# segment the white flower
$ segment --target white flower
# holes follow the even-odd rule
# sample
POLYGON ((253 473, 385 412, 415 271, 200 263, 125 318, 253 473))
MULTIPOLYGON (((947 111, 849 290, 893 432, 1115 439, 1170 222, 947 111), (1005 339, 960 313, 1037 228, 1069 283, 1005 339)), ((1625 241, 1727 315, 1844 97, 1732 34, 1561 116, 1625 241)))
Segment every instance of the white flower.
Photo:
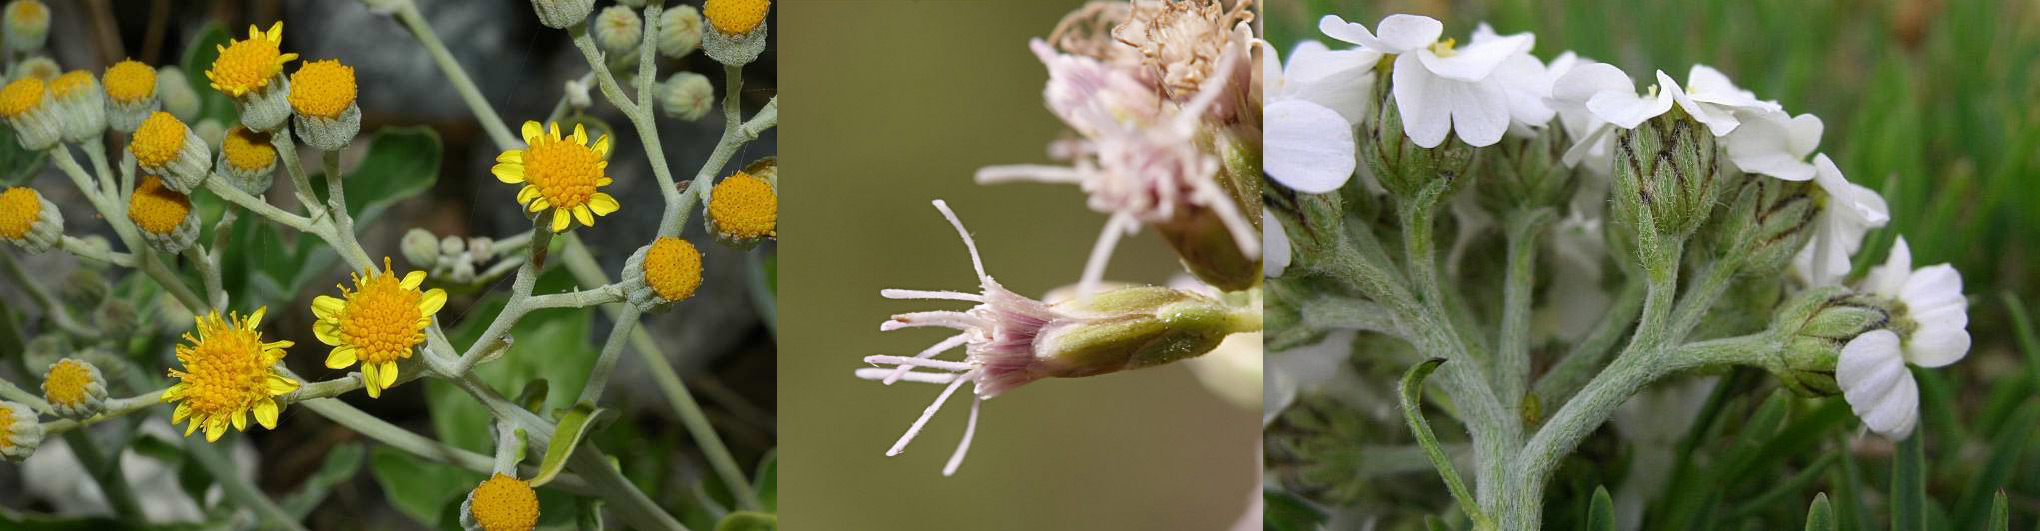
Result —
POLYGON ((1569 164, 1576 164, 1586 156, 1586 150, 1605 147, 1611 126, 1631 130, 1644 122, 1668 112, 1675 105, 1708 128, 1717 137, 1728 135, 1741 125, 1735 113, 1782 112, 1776 103, 1756 100, 1753 94, 1738 88, 1718 71, 1704 65, 1695 65, 1689 73, 1688 86, 1681 86, 1662 70, 1655 72, 1656 83, 1641 94, 1636 93, 1629 77, 1618 68, 1600 62, 1574 66, 1555 81, 1551 92, 1555 108, 1566 109, 1578 104, 1607 124, 1589 130, 1563 158, 1569 164))
POLYGON ((1286 235, 1286 230, 1272 214, 1269 209, 1263 208, 1263 223, 1261 224, 1263 249, 1263 268, 1265 277, 1279 277, 1288 266, 1292 258, 1290 241, 1286 235))
POLYGON ((1270 177, 1285 186, 1307 193, 1326 193, 1337 189, 1351 177, 1356 165, 1353 125, 1365 114, 1373 77, 1372 67, 1381 54, 1365 49, 1333 51, 1314 41, 1306 41, 1298 46, 1287 65, 1278 70, 1276 50, 1264 43, 1264 78, 1270 98, 1265 109, 1264 169, 1270 177))
POLYGON ((1946 263, 1912 270, 1909 246, 1901 235, 1897 240, 1884 265, 1873 269, 1863 281, 1862 288, 1870 293, 1894 299, 1901 304, 1900 316, 1913 322, 1915 327, 1903 339, 1904 361, 1923 367, 1934 368, 1953 363, 1965 357, 1972 341, 1967 331, 1966 301, 1961 292, 1961 280, 1959 272, 1946 263))
POLYGON ((1811 114, 1791 116, 1783 111, 1774 113, 1750 113, 1754 119, 1744 120, 1741 126, 1724 138, 1728 159, 1742 172, 1768 175, 1788 181, 1804 181, 1813 178, 1816 172, 1814 165, 1807 162, 1807 157, 1817 149, 1825 127, 1820 118, 1811 114))
POLYGON ((1829 195, 1816 224, 1816 233, 1806 248, 1795 257, 1795 268, 1804 279, 1816 286, 1837 284, 1850 269, 1850 257, 1860 249, 1862 237, 1871 229, 1882 227, 1889 219, 1889 209, 1877 191, 1849 182, 1826 154, 1818 154, 1814 160, 1814 181, 1829 195))
POLYGON ((1439 41, 1443 24, 1429 17, 1399 14, 1387 17, 1379 24, 1378 33, 1330 14, 1320 20, 1320 31, 1333 38, 1385 54, 1397 54, 1392 75, 1392 95, 1402 117, 1405 131, 1418 146, 1430 148, 1440 145, 1449 133, 1456 133, 1463 142, 1478 147, 1496 144, 1507 129, 1511 118, 1510 99, 1502 80, 1492 75, 1506 60, 1527 53, 1535 39, 1527 33, 1476 41, 1463 48, 1455 48, 1452 41, 1439 41))
POLYGON ((1723 73, 1707 65, 1697 64, 1690 69, 1684 90, 1688 97, 1709 112, 1710 118, 1726 118, 1713 122, 1707 122, 1717 136, 1724 136, 1737 127, 1741 120, 1740 116, 1758 113, 1783 113, 1782 106, 1773 101, 1759 100, 1754 94, 1737 86, 1723 73))
POLYGON ((1894 440, 1902 440, 1910 434, 1918 419, 1918 392, 1917 385, 1901 354, 1899 337, 1893 331, 1875 330, 1858 336, 1843 347, 1836 368, 1836 378, 1846 400, 1869 429, 1894 440))
MULTIPOLYGON (((1534 136, 1553 119, 1555 112, 1548 103, 1556 76, 1550 68, 1530 54, 1526 46, 1524 51, 1510 56, 1499 65, 1491 76, 1505 88, 1511 120, 1508 130, 1510 134, 1526 137, 1534 136)), ((1497 34, 1487 23, 1481 23, 1472 34, 1471 47, 1508 38, 1497 34)))

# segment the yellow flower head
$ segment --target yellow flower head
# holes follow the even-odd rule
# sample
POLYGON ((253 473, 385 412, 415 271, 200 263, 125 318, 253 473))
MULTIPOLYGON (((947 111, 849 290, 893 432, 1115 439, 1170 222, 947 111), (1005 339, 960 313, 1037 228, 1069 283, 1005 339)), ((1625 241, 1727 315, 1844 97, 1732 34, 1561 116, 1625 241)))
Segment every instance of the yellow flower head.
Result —
POLYGON ((282 31, 281 22, 277 22, 266 32, 260 31, 255 25, 250 25, 248 38, 244 40, 233 40, 228 45, 218 46, 218 57, 206 74, 214 88, 235 98, 263 88, 280 75, 285 64, 297 58, 298 54, 281 52, 280 48, 282 31))
POLYGON ((89 367, 83 363, 75 360, 65 359, 51 365, 44 381, 45 398, 54 405, 76 406, 83 403, 88 394, 87 387, 95 381, 89 367))
POLYGON ((26 76, 7 84, 4 88, 0 88, 0 118, 15 118, 39 107, 47 100, 46 84, 42 79, 32 76, 26 76))
POLYGON ((237 430, 245 430, 247 414, 252 411, 258 423, 266 428, 274 428, 281 406, 275 398, 298 390, 298 382, 285 377, 276 366, 293 343, 289 341, 263 342, 258 328, 267 308, 260 308, 245 318, 236 314, 224 318, 217 312, 197 317, 195 331, 184 336, 186 344, 177 346, 176 355, 183 369, 170 369, 169 375, 180 381, 163 392, 162 399, 165 403, 178 402, 172 418, 172 424, 188 421, 186 437, 203 425, 207 441, 216 441, 230 424, 237 430))
POLYGON ((759 26, 765 19, 770 7, 770 0, 709 0, 705 3, 703 12, 715 30, 727 35, 739 35, 748 34, 759 26))
POLYGON ((13 187, 0 192, 0 238, 11 240, 21 240, 40 218, 42 206, 41 199, 36 191, 27 187, 13 187))
POLYGON ((499 473, 484 481, 471 492, 466 502, 466 519, 471 520, 475 526, 487 531, 528 531, 534 528, 539 515, 539 506, 535 493, 527 481, 520 480, 499 473))
POLYGON ((188 136, 188 127, 168 112, 159 111, 150 115, 140 126, 133 135, 129 150, 135 155, 137 163, 144 168, 160 168, 177 159, 188 136))
MULTIPOLYGON (((48 88, 53 99, 62 99, 71 96, 82 90, 90 88, 96 80, 91 73, 83 70, 73 70, 57 77, 57 78, 49 83, 48 88)), ((94 102, 102 106, 103 103, 94 102)))
POLYGON ((419 290, 427 275, 422 271, 412 271, 399 280, 390 267, 390 260, 386 257, 384 270, 365 277, 354 275, 355 290, 351 292, 341 285, 342 299, 324 295, 315 298, 312 308, 318 320, 314 327, 315 335, 323 343, 334 347, 326 359, 326 367, 340 370, 360 362, 365 386, 370 397, 379 397, 381 391, 395 384, 398 376, 397 360, 411 357, 416 347, 425 341, 424 330, 431 324, 433 315, 442 308, 447 298, 443 289, 419 290))
POLYGON ((186 220, 192 210, 188 196, 167 188, 159 176, 145 176, 134 192, 130 202, 128 216, 138 228, 148 233, 158 235, 170 235, 177 231, 186 220))
POLYGON ((121 104, 135 104, 144 102, 154 97, 157 86, 157 71, 142 63, 132 60, 124 60, 108 68, 103 75, 103 83, 109 100, 121 104))
POLYGON ((26 24, 47 23, 50 15, 48 7, 39 1, 29 0, 27 1, 16 1, 8 4, 6 16, 12 19, 16 22, 26 24))
POLYGON ((257 171, 269 168, 275 163, 278 154, 275 148, 270 142, 270 134, 252 131, 241 125, 236 125, 227 131, 223 141, 223 150, 226 162, 238 169, 245 171, 257 171))
POLYGON ((291 77, 292 88, 289 97, 293 110, 300 114, 332 119, 337 118, 356 102, 357 92, 354 70, 336 60, 313 61, 302 65, 291 77))
POLYGON ((739 240, 752 240, 776 236, 776 195, 770 184, 762 179, 743 172, 738 172, 715 185, 710 195, 708 213, 715 223, 717 231, 727 238, 739 240))
POLYGON ((700 254, 691 243, 676 238, 662 237, 654 242, 644 259, 645 282, 665 301, 676 302, 690 298, 702 282, 702 266, 700 254))
POLYGON ((530 120, 522 126, 523 139, 529 144, 526 149, 505 151, 491 171, 502 183, 523 184, 516 199, 532 213, 542 215, 548 209, 554 211, 550 226, 554 232, 563 232, 575 222, 592 227, 595 216, 604 216, 618 209, 620 204, 610 195, 596 191, 599 187, 608 185, 613 181, 604 175, 611 146, 610 136, 604 135, 588 146, 585 127, 576 124, 572 134, 563 136, 557 123, 546 127, 530 120))

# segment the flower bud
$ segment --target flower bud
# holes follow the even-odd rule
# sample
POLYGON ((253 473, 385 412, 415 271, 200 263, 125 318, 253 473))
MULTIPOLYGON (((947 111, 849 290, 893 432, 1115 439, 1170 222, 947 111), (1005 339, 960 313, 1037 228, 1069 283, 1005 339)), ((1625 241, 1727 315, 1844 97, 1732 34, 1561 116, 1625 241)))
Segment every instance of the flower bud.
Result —
POLYGON ((19 463, 34 453, 41 443, 44 433, 35 412, 29 406, 16 402, 0 401, 0 457, 19 463))
POLYGON ((685 121, 693 121, 701 119, 712 109, 714 101, 714 89, 710 80, 703 75, 691 72, 681 72, 673 75, 658 86, 659 110, 669 117, 685 121))
MULTIPOLYGON (((106 111, 109 126, 122 132, 132 133, 149 117, 164 105, 158 93, 162 92, 158 71, 139 62, 131 60, 124 60, 109 67, 102 75, 102 84, 107 96, 106 111)), ((187 82, 186 91, 190 90, 187 82)))
POLYGON ((136 188, 130 201, 128 216, 144 240, 153 248, 165 254, 175 255, 195 242, 199 232, 197 213, 186 195, 167 188, 164 180, 155 176, 145 176, 143 182, 136 188))
MULTIPOLYGON (((706 202, 706 228, 722 244, 741 250, 748 250, 764 240, 776 239, 777 203, 777 191, 773 183, 744 171, 740 171, 715 184, 709 192, 706 202)), ((746 170, 770 170, 776 172, 776 163, 768 159, 753 164, 746 170)))
POLYGON ((582 22, 592 10, 594 0, 530 0, 541 23, 546 26, 556 29, 567 29, 582 22))
POLYGON ((1233 308, 1211 298, 1188 291, 1149 286, 1118 289, 1054 305, 1050 308, 1056 317, 1041 324, 1035 332, 1033 357, 1024 372, 1033 377, 1081 377, 1156 366, 1208 353, 1231 333, 1261 330, 1260 313, 1248 308, 1233 308))
MULTIPOLYGON (((233 128, 222 133, 220 153, 215 164, 216 172, 237 188, 253 196, 260 197, 267 193, 273 182, 279 153, 271 142, 271 134, 252 131, 237 123, 233 128)), ((210 124, 217 128, 216 122, 208 120, 200 123, 200 128, 210 124)))
POLYGON ((1543 127, 1536 135, 1528 138, 1509 136, 1491 148, 1479 150, 1476 160, 1481 167, 1476 173, 1482 179, 1477 188, 1482 206, 1493 212, 1506 212, 1520 208, 1529 209, 1560 206, 1573 197, 1578 181, 1578 170, 1562 163, 1563 153, 1574 143, 1561 126, 1543 127))
POLYGON ((32 52, 44 48, 48 37, 51 16, 49 8, 40 0, 14 0, 6 5, 3 16, 5 28, 5 43, 8 50, 20 52, 32 52))
POLYGON ((439 254, 442 256, 457 256, 466 252, 466 241, 458 236, 452 236, 450 235, 439 239, 439 254))
POLYGON ((94 75, 87 71, 75 70, 60 76, 50 83, 49 87, 64 139, 70 142, 82 142, 100 136, 106 128, 105 92, 94 75))
POLYGON ((1653 230, 1655 237, 1677 241, 1692 235, 1706 220, 1715 204, 1720 178, 1715 137, 1701 124, 1677 109, 1649 120, 1635 129, 1617 131, 1612 192, 1618 221, 1633 224, 1641 230, 1653 230))
POLYGON ((125 299, 108 299, 94 310, 93 316, 96 326, 108 337, 123 338, 131 335, 138 330, 141 323, 141 317, 134 303, 125 299))
POLYGON ((630 7, 622 5, 612 5, 599 13, 596 17, 591 29, 596 42, 601 49, 612 54, 625 54, 636 49, 642 37, 643 29, 643 21, 637 12, 630 7))
POLYGON ((494 239, 484 236, 473 237, 468 239, 466 246, 473 263, 484 263, 494 258, 496 250, 494 239))
POLYGON ((663 237, 636 251, 627 261, 624 272, 625 292, 631 303, 648 312, 668 304, 691 298, 702 282, 702 264, 700 254, 691 243, 680 239, 663 237))
POLYGON ((306 62, 290 78, 291 90, 288 97, 297 135, 313 148, 328 151, 335 151, 349 144, 360 130, 361 118, 354 69, 335 60, 306 62))
MULTIPOLYGON (((481 483, 467 495, 460 507, 460 519, 463 529, 470 531, 497 531, 521 529, 532 529, 536 524, 540 515, 539 501, 529 482, 498 473, 481 483)), ((536 0, 536 4, 547 0, 536 0)))
POLYGON ((93 416, 104 410, 108 395, 104 377, 97 367, 88 362, 72 358, 65 358, 51 365, 44 378, 42 385, 45 399, 56 414, 63 417, 77 419, 93 416))
POLYGON ((18 141, 23 148, 33 151, 45 150, 57 145, 61 139, 62 125, 58 108, 51 100, 48 84, 39 77, 25 76, 8 83, 0 91, 0 118, 4 118, 14 129, 18 141))
MULTIPOLYGON (((1449 139, 1435 148, 1422 148, 1406 134, 1398 106, 1391 98, 1391 83, 1375 83, 1372 97, 1375 102, 1360 124, 1359 156, 1383 188, 1398 198, 1412 198, 1435 180, 1447 180, 1447 194, 1464 186, 1468 169, 1477 149, 1463 142, 1449 139)), ((1377 79, 1389 79, 1388 72, 1380 72, 1377 79)))
POLYGON ((437 263, 439 252, 439 243, 437 238, 428 230, 421 228, 412 228, 401 237, 400 244, 401 253, 412 265, 418 268, 431 268, 437 263))
POLYGON ((1784 340, 1784 350, 1765 364, 1765 369, 1780 379, 1782 385, 1802 396, 1828 396, 1841 393, 1835 378, 1835 370, 1841 348, 1861 334, 1886 327, 1890 322, 1889 310, 1873 297, 1836 286, 1805 290, 1782 305, 1774 315, 1770 330, 1784 340))
POLYGON ((157 98, 161 99, 163 110, 187 122, 198 119, 202 104, 201 99, 188 80, 181 68, 174 66, 164 66, 157 69, 155 78, 157 98))
POLYGON ((52 203, 33 189, 25 186, 9 188, 0 192, 0 239, 8 242, 31 254, 46 252, 57 245, 62 240, 63 220, 61 211, 52 203))
POLYGON ((164 112, 157 112, 144 121, 131 138, 129 150, 136 160, 137 166, 142 172, 162 177, 166 187, 181 194, 187 194, 199 187, 210 174, 212 162, 210 147, 195 132, 173 116, 164 112))
POLYGON ((657 44, 659 53, 669 58, 681 58, 699 48, 703 34, 703 20, 699 10, 690 5, 678 5, 667 8, 661 15, 659 23, 657 44))
POLYGON ((1731 202, 1720 218, 1713 221, 1711 234, 1714 238, 1714 247, 1722 258, 1730 258, 1741 261, 1740 271, 1746 276, 1765 277, 1773 276, 1789 265, 1797 253, 1806 246, 1814 231, 1809 230, 1819 211, 1810 193, 1813 188, 1809 183, 1788 181, 1762 176, 1751 176, 1742 180, 1740 185, 1732 188, 1731 202))
POLYGON ((91 305, 106 300, 111 291, 111 284, 96 270, 88 268, 77 268, 66 276, 60 287, 60 293, 66 302, 79 305, 91 305))
POLYGON ((715 60, 726 65, 741 66, 756 60, 767 46, 768 25, 766 20, 770 7, 770 0, 709 0, 704 4, 703 12, 708 23, 707 31, 703 35, 702 45, 706 53, 715 60))

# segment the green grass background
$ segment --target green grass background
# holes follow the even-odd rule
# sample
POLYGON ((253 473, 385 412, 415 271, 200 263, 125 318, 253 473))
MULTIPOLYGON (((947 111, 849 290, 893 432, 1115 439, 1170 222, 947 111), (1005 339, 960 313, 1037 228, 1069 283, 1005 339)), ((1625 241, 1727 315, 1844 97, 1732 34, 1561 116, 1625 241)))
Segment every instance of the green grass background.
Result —
MULTIPOLYGON (((1925 479, 1892 487, 1893 455, 1905 455, 1890 445, 1854 437, 1857 423, 1811 401, 1787 401, 1782 431, 1753 433, 1742 418, 1758 412, 1763 395, 1726 403, 1719 439, 1698 447, 1716 457, 1734 455, 1740 444, 1771 441, 1787 451, 1767 451, 1745 482, 1729 485, 1675 484, 1667 497, 1692 497, 1723 511, 1703 528, 1798 528, 1816 491, 1834 496, 1844 529, 1884 527, 1892 501, 1923 488, 1927 529, 1977 529, 1996 489, 2007 492, 2014 529, 2030 529, 2040 517, 2040 472, 2031 426, 2039 407, 2040 353, 2021 303, 2040 300, 2040 270, 2026 262, 2040 243, 2040 58, 2040 5, 2028 0, 1895 0, 1626 1, 1622 0, 1381 1, 1275 0, 1267 3, 1267 36, 1284 53, 1305 37, 1345 47, 1317 33, 1318 17, 1330 12, 1372 26, 1388 13, 1418 13, 1440 18, 1448 35, 1463 38, 1481 20, 1503 33, 1534 31, 1537 56, 1547 60, 1568 49, 1619 66, 1640 80, 1659 68, 1681 80, 1695 61, 1715 66, 1763 98, 1780 100, 1790 111, 1817 113, 1828 126, 1821 146, 1852 180, 1879 189, 1891 205, 1894 222, 1871 236, 1857 267, 1880 262, 1894 237, 1903 233, 1912 245, 1915 264, 1954 263, 1963 274, 1975 345, 1966 361, 1948 368, 1921 371, 1925 479), (1804 486, 1761 494, 1845 445, 1849 451, 1804 486)), ((1553 485, 1553 512, 1582 515, 1597 464, 1571 465, 1553 485)))
MULTIPOLYGON (((965 247, 928 201, 946 198, 975 235, 989 271, 1011 290, 1033 297, 1076 280, 1105 216, 1089 211, 1075 186, 1022 183, 980 187, 970 177, 976 168, 993 164, 1048 163, 1046 144, 1065 132, 1040 99, 1047 72, 1025 46, 1028 38, 1046 35, 1075 2, 784 2, 776 26, 788 126, 781 131, 783 165, 796 176, 783 194, 782 229, 780 395, 782 519, 789 528, 847 530, 874 529, 1224 529, 1237 519, 1256 489, 1257 415, 1224 402, 1201 386, 1184 365, 1090 378, 1037 382, 987 402, 969 458, 954 478, 939 475, 968 418, 968 400, 961 391, 902 456, 887 458, 884 452, 941 389, 934 385, 903 383, 888 387, 851 376, 865 354, 913 354, 948 334, 924 329, 880 333, 877 325, 896 312, 965 307, 954 303, 882 300, 881 288, 976 290, 965 247)), ((1107 278, 1160 284, 1179 268, 1165 246, 1148 233, 1121 245, 1107 278)))

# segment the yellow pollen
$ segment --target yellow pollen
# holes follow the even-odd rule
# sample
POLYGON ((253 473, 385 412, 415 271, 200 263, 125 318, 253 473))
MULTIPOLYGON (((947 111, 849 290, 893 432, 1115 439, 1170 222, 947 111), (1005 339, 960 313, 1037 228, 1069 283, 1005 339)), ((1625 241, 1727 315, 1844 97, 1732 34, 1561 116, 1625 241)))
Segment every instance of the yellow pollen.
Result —
POLYGON ((739 239, 753 239, 776 236, 776 196, 770 185, 763 180, 740 171, 716 184, 710 196, 708 211, 716 223, 718 230, 728 237, 739 239))
POLYGON ((553 208, 571 209, 586 204, 595 191, 599 181, 603 176, 603 157, 588 146, 565 139, 542 137, 530 145, 524 152, 525 178, 553 208))
POLYGON ((1449 38, 1435 43, 1431 47, 1432 52, 1439 57, 1443 58, 1455 56, 1457 52, 1454 47, 1456 44, 1456 38, 1449 38))
POLYGON ((252 91, 262 89, 281 74, 283 65, 297 57, 296 53, 282 53, 280 49, 281 37, 281 22, 277 22, 266 33, 250 25, 248 39, 231 41, 228 45, 218 46, 218 57, 206 74, 215 89, 234 97, 240 97, 252 91))
POLYGON ((161 178, 154 176, 145 176, 145 180, 134 191, 129 208, 128 217, 142 230, 155 235, 167 235, 176 231, 189 215, 191 207, 188 197, 164 186, 161 178))
POLYGON ((471 493, 469 506, 472 518, 486 531, 528 531, 534 527, 539 515, 538 499, 528 483, 502 474, 496 474, 483 482, 471 493))
POLYGON ((0 238, 11 240, 21 240, 38 220, 41 212, 42 204, 38 193, 30 187, 13 187, 0 193, 0 238))
POLYGON ((44 381, 45 399, 53 404, 69 407, 81 406, 87 397, 87 387, 93 382, 90 371, 83 363, 66 359, 52 365, 44 381))
POLYGON ((82 70, 74 70, 58 77, 50 83, 48 87, 54 99, 60 99, 68 97, 90 86, 94 81, 92 74, 82 70))
POLYGON ((11 406, 4 404, 0 404, 0 450, 10 449, 14 448, 14 444, 10 435, 15 419, 11 406))
POLYGON ((125 60, 110 67, 105 71, 102 81, 109 99, 116 103, 129 104, 142 102, 154 97, 157 85, 156 80, 157 71, 137 61, 125 60))
POLYGON ((271 368, 282 356, 282 351, 262 342, 260 332, 250 327, 248 318, 235 316, 230 320, 214 314, 200 318, 195 334, 186 334, 184 339, 191 344, 177 348, 177 356, 184 368, 171 370, 170 375, 179 379, 183 388, 182 397, 195 414, 204 416, 228 414, 250 408, 256 400, 272 397, 267 382, 274 372, 271 368))
POLYGON ((289 99, 294 110, 299 113, 328 119, 337 118, 356 102, 357 90, 354 69, 335 60, 307 62, 292 75, 289 99))
POLYGON ((142 123, 132 137, 130 151, 134 154, 139 165, 144 168, 161 168, 177 158, 188 135, 186 125, 167 112, 157 111, 142 123))
POLYGON ((416 345, 423 343, 423 329, 426 323, 419 306, 422 293, 414 289, 404 289, 386 262, 384 272, 371 275, 365 279, 357 275, 353 278, 358 290, 350 293, 343 286, 342 294, 347 303, 339 318, 339 331, 344 345, 354 346, 358 351, 357 356, 365 363, 381 364, 410 357, 416 345))
POLYGON ((676 238, 662 237, 655 241, 646 255, 643 265, 647 284, 662 298, 668 301, 678 301, 690 298, 701 283, 702 266, 700 254, 691 243, 676 238))
POLYGON ((228 130, 222 145, 226 161, 235 168, 247 171, 256 171, 272 166, 277 158, 277 151, 271 143, 269 134, 252 131, 239 124, 228 130))
POLYGON ((770 7, 770 0, 708 0, 704 6, 703 13, 717 31, 727 35, 740 35, 747 34, 756 29, 765 19, 770 7))
POLYGON ((46 89, 44 80, 33 76, 27 76, 7 84, 4 88, 0 88, 0 117, 15 118, 37 108, 46 98, 46 89))

